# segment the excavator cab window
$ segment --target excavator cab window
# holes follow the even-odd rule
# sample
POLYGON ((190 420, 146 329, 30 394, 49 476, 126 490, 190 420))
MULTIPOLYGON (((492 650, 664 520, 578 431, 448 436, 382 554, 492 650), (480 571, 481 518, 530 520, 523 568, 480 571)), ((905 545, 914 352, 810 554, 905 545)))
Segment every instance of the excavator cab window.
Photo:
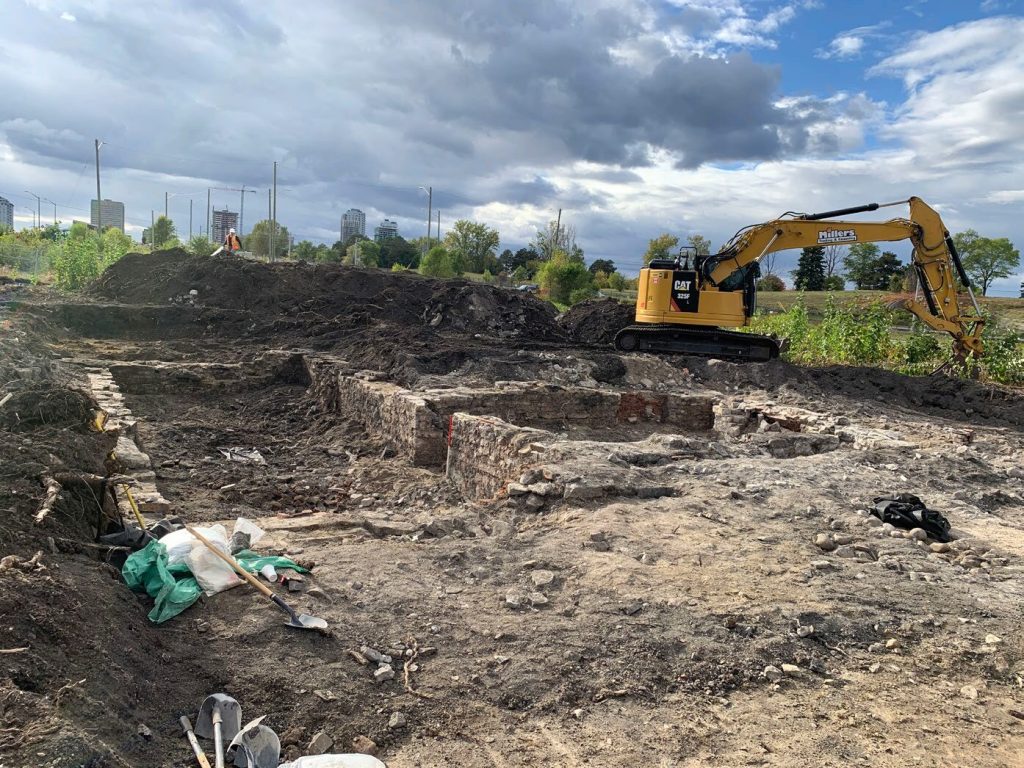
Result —
POLYGON ((696 248, 692 246, 681 246, 676 259, 677 268, 684 270, 693 270, 698 268, 697 261, 699 257, 696 248))

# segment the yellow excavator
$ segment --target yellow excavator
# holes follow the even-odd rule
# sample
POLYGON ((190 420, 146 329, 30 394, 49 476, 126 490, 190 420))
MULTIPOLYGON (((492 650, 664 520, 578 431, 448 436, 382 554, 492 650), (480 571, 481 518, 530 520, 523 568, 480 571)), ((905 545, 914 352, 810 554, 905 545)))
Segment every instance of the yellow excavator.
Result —
POLYGON ((895 305, 909 310, 931 328, 952 334, 954 357, 964 361, 968 356, 979 357, 983 351, 982 334, 984 320, 953 242, 938 213, 919 198, 871 204, 813 214, 789 212, 775 220, 740 229, 719 253, 702 256, 684 247, 675 258, 653 260, 640 273, 634 325, 622 329, 614 339, 617 350, 671 352, 743 361, 767 361, 779 355, 780 343, 771 337, 722 329, 747 326, 756 309, 756 282, 760 272, 758 261, 768 253, 811 246, 909 240, 913 247, 912 262, 918 282, 916 296, 897 299, 895 305), (909 218, 896 218, 881 222, 847 221, 834 218, 909 203, 909 218), (958 300, 957 281, 967 290, 974 311, 965 313, 958 300))

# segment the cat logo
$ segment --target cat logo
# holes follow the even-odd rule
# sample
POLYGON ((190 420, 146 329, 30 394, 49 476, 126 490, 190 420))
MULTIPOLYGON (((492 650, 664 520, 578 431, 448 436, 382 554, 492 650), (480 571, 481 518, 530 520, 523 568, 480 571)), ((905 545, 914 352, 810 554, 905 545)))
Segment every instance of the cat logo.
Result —
POLYGON ((673 289, 677 291, 689 291, 692 281, 688 280, 676 280, 673 285, 673 289))
POLYGON ((828 244, 857 241, 856 231, 849 229, 844 230, 834 229, 819 230, 818 237, 818 244, 828 244))

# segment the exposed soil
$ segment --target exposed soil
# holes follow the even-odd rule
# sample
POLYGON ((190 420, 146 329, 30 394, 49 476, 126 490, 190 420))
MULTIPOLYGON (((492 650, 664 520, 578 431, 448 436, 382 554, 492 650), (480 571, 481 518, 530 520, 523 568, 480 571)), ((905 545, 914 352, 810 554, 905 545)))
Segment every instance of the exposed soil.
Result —
POLYGON ((322 730, 341 752, 359 735, 374 739, 389 766, 852 765, 1015 765, 1024 747, 1024 651, 1021 577, 1024 573, 1024 399, 1019 391, 938 377, 912 378, 875 370, 759 365, 615 353, 606 344, 630 309, 589 302, 560 317, 533 297, 484 285, 359 269, 205 259, 170 253, 125 257, 84 296, 68 298, 32 288, 0 304, 0 399, 0 484, 0 556, 19 556, 0 576, 0 669, 0 766, 183 766, 195 764, 176 722, 215 690, 240 700, 246 720, 264 713, 293 758, 322 730), (590 498, 549 497, 537 512, 524 504, 533 494, 467 499, 439 467, 413 466, 362 413, 334 408, 292 367, 269 362, 272 348, 333 361, 348 376, 363 371, 415 391, 468 391, 510 381, 632 393, 709 395, 716 401, 715 431, 674 436, 630 422, 605 443, 565 430, 546 450, 555 474, 611 473, 605 490, 590 498), (161 626, 145 619, 152 602, 127 590, 95 539, 96 504, 69 486, 41 526, 31 522, 44 499, 43 476, 108 473, 112 436, 94 431, 86 366, 117 368, 119 360, 172 363, 145 386, 123 374, 119 382, 162 495, 191 522, 253 518, 269 532, 258 548, 315 565, 304 593, 281 593, 301 610, 327 619, 332 634, 292 632, 267 602, 244 587, 208 598, 161 626), (949 552, 883 530, 862 513, 874 496, 895 490, 913 491, 949 517, 955 539, 949 552), (399 657, 418 648, 406 689, 401 661, 396 679, 379 683, 350 653, 365 645, 399 657), (256 448, 266 464, 230 461, 223 447, 256 448), (637 477, 658 497, 626 492, 637 477))
POLYGON ((559 324, 573 341, 585 344, 611 345, 618 331, 634 322, 634 309, 613 299, 591 299, 575 305, 557 319, 559 324))

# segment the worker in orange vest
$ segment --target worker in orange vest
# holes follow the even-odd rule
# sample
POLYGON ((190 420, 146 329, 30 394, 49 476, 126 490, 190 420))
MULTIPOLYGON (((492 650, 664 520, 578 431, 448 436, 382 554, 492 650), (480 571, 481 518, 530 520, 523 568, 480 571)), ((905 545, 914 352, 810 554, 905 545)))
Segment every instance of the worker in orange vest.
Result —
POLYGON ((240 238, 237 236, 235 228, 231 228, 225 238, 224 245, 224 249, 230 254, 234 254, 242 249, 240 238))

